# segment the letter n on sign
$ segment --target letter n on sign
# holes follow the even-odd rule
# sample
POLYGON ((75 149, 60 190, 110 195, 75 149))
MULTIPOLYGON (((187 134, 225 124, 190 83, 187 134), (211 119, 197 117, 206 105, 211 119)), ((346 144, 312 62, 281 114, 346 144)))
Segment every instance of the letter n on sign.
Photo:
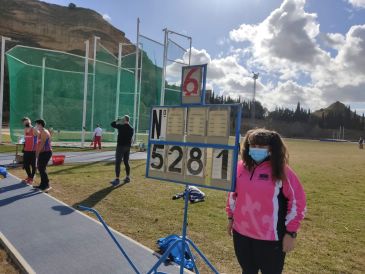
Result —
POLYGON ((152 114, 151 121, 152 125, 151 126, 151 137, 149 137, 153 140, 165 140, 166 138, 166 129, 167 121, 168 109, 166 108, 158 108, 158 107, 152 109, 152 114))

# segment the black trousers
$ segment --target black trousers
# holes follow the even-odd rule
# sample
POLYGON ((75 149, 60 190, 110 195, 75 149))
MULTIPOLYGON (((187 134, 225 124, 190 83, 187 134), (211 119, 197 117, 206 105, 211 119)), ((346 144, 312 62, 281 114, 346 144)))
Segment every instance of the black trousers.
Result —
POLYGON ((233 239, 236 256, 240 265, 242 269, 242 274, 257 274, 260 269, 262 274, 278 274, 282 273, 284 265, 285 258, 285 254, 282 250, 282 241, 270 241, 258 240, 247 237, 242 235, 235 231, 233 231, 233 239))
POLYGON ((46 171, 47 166, 50 159, 52 155, 52 152, 50 151, 44 151, 46 152, 41 152, 38 157, 38 169, 41 178, 40 189, 47 189, 49 186, 49 180, 48 175, 46 171))
POLYGON ((119 178, 120 174, 120 167, 122 160, 124 163, 126 171, 126 175, 129 176, 130 174, 129 158, 130 152, 130 147, 128 146, 120 146, 118 145, 116 149, 115 162, 115 173, 117 178, 119 178))
POLYGON ((36 153, 33 151, 24 151, 23 156, 23 167, 25 170, 27 174, 28 178, 29 178, 33 179, 36 172, 36 153))

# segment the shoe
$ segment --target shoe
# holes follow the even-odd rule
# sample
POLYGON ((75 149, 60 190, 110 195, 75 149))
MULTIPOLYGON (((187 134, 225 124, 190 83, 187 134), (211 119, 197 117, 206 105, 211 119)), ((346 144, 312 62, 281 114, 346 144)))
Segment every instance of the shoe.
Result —
POLYGON ((111 183, 113 187, 114 185, 114 187, 119 185, 120 184, 120 180, 118 179, 113 180, 111 183))
POLYGON ((126 178, 122 181, 125 183, 130 183, 130 177, 129 176, 125 177, 126 178))
POLYGON ((43 192, 48 193, 52 188, 50 185, 48 188, 42 189, 43 192))
POLYGON ((28 176, 27 178, 22 180, 21 182, 23 183, 27 183, 30 178, 28 176))
POLYGON ((41 191, 41 189, 40 185, 36 186, 33 186, 33 189, 40 189, 41 191))
POLYGON ((28 185, 32 185, 34 181, 32 178, 28 178, 25 183, 28 185))

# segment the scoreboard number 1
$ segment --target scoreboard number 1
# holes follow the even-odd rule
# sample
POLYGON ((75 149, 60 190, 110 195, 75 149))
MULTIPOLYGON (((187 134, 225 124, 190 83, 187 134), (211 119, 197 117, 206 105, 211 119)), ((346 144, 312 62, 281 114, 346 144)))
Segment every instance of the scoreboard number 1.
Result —
POLYGON ((222 149, 214 149, 213 152, 213 159, 212 174, 212 178, 215 179, 219 179, 226 180, 230 181, 231 179, 232 154, 232 150, 222 149))

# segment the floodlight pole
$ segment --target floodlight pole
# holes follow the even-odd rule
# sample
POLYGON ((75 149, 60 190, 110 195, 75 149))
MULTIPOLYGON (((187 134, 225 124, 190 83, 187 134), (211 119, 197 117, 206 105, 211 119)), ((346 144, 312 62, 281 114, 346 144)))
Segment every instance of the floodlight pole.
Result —
POLYGON ((252 77, 254 80, 253 93, 252 110, 252 117, 251 115, 252 123, 253 128, 255 124, 255 116, 256 110, 255 112, 256 105, 255 107, 256 101, 255 99, 256 95, 256 81, 258 78, 259 77, 259 73, 257 73, 253 72, 253 76, 252 77))
MULTIPOLYGON (((136 129, 136 122, 137 106, 137 102, 138 96, 137 98, 138 88, 138 79, 139 81, 138 73, 138 69, 139 51, 139 36, 140 20, 141 19, 137 18, 137 30, 136 49, 135 70, 135 83, 134 98, 134 102, 133 121, 133 127, 135 131, 136 129)), ((136 136, 137 132, 135 132, 134 135, 134 141, 136 140, 136 136)))
POLYGON ((169 32, 167 28, 165 28, 164 30, 163 28, 164 34, 164 43, 163 62, 162 79, 161 86, 160 105, 163 106, 164 106, 165 90, 165 81, 166 73, 167 59, 168 41, 168 32, 169 32))
POLYGON ((41 92, 41 96, 40 113, 40 118, 43 119, 44 117, 44 97, 45 81, 45 73, 46 57, 43 57, 42 60, 42 81, 41 92))
POLYGON ((85 59, 84 78, 84 89, 83 108, 82 127, 81 143, 81 147, 84 147, 85 138, 86 122, 86 115, 87 101, 88 81, 88 70, 89 50, 89 40, 86 40, 85 43, 85 59))
POLYGON ((2 137, 3 117, 3 99, 4 89, 5 83, 4 83, 5 63, 4 61, 5 57, 5 45, 6 41, 10 41, 11 39, 7 37, 2 36, 1 39, 1 56, 0 75, 0 145, 2 142, 2 137))
POLYGON ((92 130, 94 126, 94 112, 95 94, 95 90, 96 72, 96 61, 97 45, 97 41, 100 40, 100 37, 96 36, 94 36, 93 54, 93 81, 92 98, 92 104, 91 115, 91 123, 90 130, 92 130))

